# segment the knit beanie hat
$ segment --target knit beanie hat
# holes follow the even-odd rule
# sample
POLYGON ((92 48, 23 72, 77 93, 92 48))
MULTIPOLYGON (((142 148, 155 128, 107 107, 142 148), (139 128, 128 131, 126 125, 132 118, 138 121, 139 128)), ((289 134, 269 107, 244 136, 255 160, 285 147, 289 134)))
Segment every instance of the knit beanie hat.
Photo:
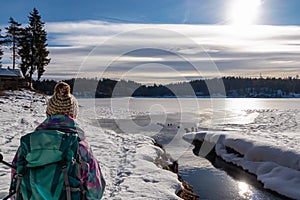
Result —
POLYGON ((47 105, 46 114, 48 116, 54 115, 63 114, 67 115, 73 118, 76 118, 78 113, 78 105, 77 101, 74 96, 70 93, 70 87, 67 83, 63 82, 58 82, 60 83, 57 83, 54 89, 54 94, 49 100, 47 105))

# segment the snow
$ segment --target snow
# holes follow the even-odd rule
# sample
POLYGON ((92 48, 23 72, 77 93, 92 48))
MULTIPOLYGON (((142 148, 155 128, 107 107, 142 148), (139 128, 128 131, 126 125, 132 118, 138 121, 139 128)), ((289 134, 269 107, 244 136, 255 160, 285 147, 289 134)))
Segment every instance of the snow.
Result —
POLYGON ((15 72, 20 73, 15 70, 14 71, 12 70, 1 68, 0 69, 0 76, 6 76, 17 77, 18 75, 19 74, 15 74, 17 73, 15 72))
POLYGON ((227 162, 232 163, 243 168, 244 170, 256 175, 258 180, 263 183, 265 188, 275 191, 285 196, 295 199, 300 199, 300 152, 294 149, 291 149, 285 146, 280 146, 267 141, 251 140, 250 138, 242 137, 242 135, 237 133, 236 134, 232 133, 228 134, 205 132, 201 132, 197 133, 188 133, 183 137, 187 140, 192 141, 193 139, 197 139, 201 141, 210 142, 214 141, 216 144, 214 149, 217 155, 227 162), (229 152, 226 147, 229 147, 240 154, 229 152))
MULTIPOLYGON (((183 187, 177 179, 177 175, 171 172, 162 169, 154 164, 154 160, 164 152, 161 149, 153 145, 153 140, 149 137, 137 134, 124 133, 120 134, 110 130, 105 130, 93 123, 90 116, 91 111, 84 106, 80 106, 79 116, 78 121, 80 125, 87 133, 87 139, 92 147, 94 154, 100 163, 107 185, 103 199, 180 199, 175 193, 183 187)), ((28 91, 19 91, 15 92, 8 92, 9 96, 0 96, 0 145, 0 151, 4 156, 4 160, 10 162, 12 159, 18 147, 20 137, 25 134, 32 131, 35 127, 45 119, 45 114, 46 104, 48 97, 28 91)), ((0 163, 0 199, 8 194, 10 179, 10 169, 0 163)))

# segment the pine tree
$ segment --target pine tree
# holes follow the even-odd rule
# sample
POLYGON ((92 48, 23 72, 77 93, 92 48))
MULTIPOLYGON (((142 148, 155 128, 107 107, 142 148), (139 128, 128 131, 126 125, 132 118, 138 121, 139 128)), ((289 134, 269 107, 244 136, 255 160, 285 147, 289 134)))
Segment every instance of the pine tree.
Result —
POLYGON ((16 60, 18 56, 17 53, 21 31, 21 24, 16 21, 15 21, 11 16, 9 20, 10 26, 6 27, 6 44, 7 44, 11 45, 12 55, 12 61, 13 69, 15 69, 16 60))
POLYGON ((31 82, 32 78, 32 75, 34 71, 33 63, 33 59, 34 59, 30 49, 31 45, 31 36, 29 32, 29 28, 25 28, 21 30, 21 36, 19 39, 19 44, 20 48, 18 49, 18 53, 21 59, 20 65, 20 69, 22 73, 26 80, 31 82), (28 74, 29 69, 31 72, 31 74, 28 74))
POLYGON ((0 31, 0 69, 2 66, 2 58, 3 54, 2 45, 4 43, 2 39, 3 37, 1 34, 1 28, 0 31))
POLYGON ((47 49, 48 44, 46 43, 47 41, 47 34, 44 28, 44 22, 41 21, 41 17, 38 11, 35 7, 32 13, 30 13, 29 20, 30 24, 29 25, 29 30, 31 31, 32 37, 32 55, 33 53, 35 59, 34 60, 33 64, 36 68, 38 72, 38 80, 41 80, 40 79, 43 74, 45 70, 44 68, 49 64, 50 60, 48 57, 49 53, 47 49))
POLYGON ((45 70, 44 68, 49 64, 51 58, 48 58, 49 52, 47 49, 47 34, 44 28, 44 22, 41 21, 41 17, 38 11, 35 7, 34 10, 30 13, 29 20, 29 26, 22 30, 22 36, 20 40, 20 45, 19 54, 21 57, 21 62, 20 67, 23 74, 31 83, 33 74, 37 71, 38 79, 39 81, 42 76, 45 70))

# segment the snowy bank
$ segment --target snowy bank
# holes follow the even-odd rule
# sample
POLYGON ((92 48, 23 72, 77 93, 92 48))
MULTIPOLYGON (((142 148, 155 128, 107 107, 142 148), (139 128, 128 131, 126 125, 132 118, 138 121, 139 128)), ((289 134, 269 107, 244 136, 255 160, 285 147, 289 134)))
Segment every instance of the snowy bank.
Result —
MULTIPOLYGON (((177 175, 169 171, 160 168, 154 164, 155 159, 165 153, 162 149, 154 145, 152 138, 137 134, 119 134, 113 131, 104 130, 89 121, 89 112, 84 112, 85 107, 80 107, 78 122, 82 128, 86 131, 88 141, 92 147, 94 155, 99 161, 106 180, 107 184, 103 199, 180 199, 176 194, 183 186, 178 180, 177 175)), ((28 91, 18 91, 14 92, 9 92, 7 96, 0 96, 0 129, 1 133, 0 138, 0 151, 4 156, 4 160, 11 161, 19 144, 19 140, 21 136, 29 132, 33 131, 35 127, 45 119, 45 113, 47 97, 28 91)), ((8 192, 10 180, 10 169, 4 165, 0 165, 0 198, 3 198, 8 192)))
MULTIPOLYGON (((257 180, 263 183, 265 189, 269 189, 290 198, 296 199, 300 199, 300 153, 282 146, 275 146, 273 144, 255 141, 243 138, 239 135, 231 134, 217 134, 202 132, 197 133, 187 133, 184 137, 184 139, 191 142, 196 141, 205 142, 202 144, 216 144, 214 148, 210 149, 227 162, 234 164, 244 169, 244 170, 257 176, 257 180)), ((204 149, 199 151, 202 152, 206 150, 204 149)))

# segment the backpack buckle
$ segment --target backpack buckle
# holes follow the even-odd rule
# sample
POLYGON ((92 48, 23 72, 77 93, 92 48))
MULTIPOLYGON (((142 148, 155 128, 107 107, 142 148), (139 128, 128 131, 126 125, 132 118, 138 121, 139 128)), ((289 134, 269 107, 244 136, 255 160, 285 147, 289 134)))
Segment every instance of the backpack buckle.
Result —
POLYGON ((76 159, 72 159, 71 164, 73 165, 77 163, 77 160, 76 159))

